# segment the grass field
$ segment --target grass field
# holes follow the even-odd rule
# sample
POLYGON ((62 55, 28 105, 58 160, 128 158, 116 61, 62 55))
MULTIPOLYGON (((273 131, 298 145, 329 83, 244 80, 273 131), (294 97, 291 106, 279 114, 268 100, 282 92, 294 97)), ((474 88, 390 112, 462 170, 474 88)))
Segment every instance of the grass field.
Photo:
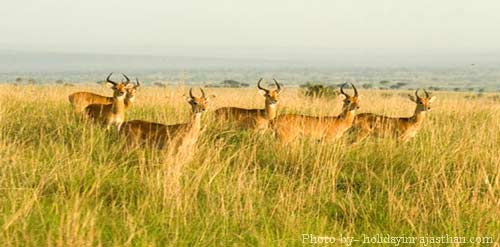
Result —
MULTIPOLYGON (((0 243, 4 246, 302 246, 303 234, 318 236, 349 236, 359 240, 351 245, 360 246, 365 236, 383 235, 426 237, 447 235, 465 237, 467 246, 499 246, 500 234, 500 103, 491 95, 470 99, 459 93, 436 93, 437 99, 417 137, 404 144, 388 139, 370 138, 355 146, 348 146, 346 138, 334 143, 319 143, 309 140, 300 140, 285 146, 275 142, 271 133, 260 135, 216 124, 209 111, 201 120, 206 127, 194 152, 186 157, 149 149, 128 150, 116 132, 105 132, 101 128, 83 122, 71 112, 67 97, 72 91, 85 90, 111 95, 111 90, 102 87, 22 86, 0 85, 0 243), (481 237, 486 244, 469 243, 470 237, 481 237)), ((181 95, 188 92, 186 88, 145 88, 138 93, 135 106, 127 112, 126 119, 141 119, 166 123, 187 122, 190 108, 181 95)), ((396 91, 391 97, 384 92, 360 90, 362 95, 360 112, 373 112, 396 116, 410 116, 416 105, 396 91)), ((314 115, 337 115, 340 111, 341 101, 308 100, 300 97, 296 89, 284 89, 279 112, 297 112, 314 115)), ((222 106, 263 107, 263 98, 253 89, 207 89, 207 93, 217 94, 211 105, 212 109, 222 106)), ((345 246, 349 244, 337 242, 336 246, 345 246)))

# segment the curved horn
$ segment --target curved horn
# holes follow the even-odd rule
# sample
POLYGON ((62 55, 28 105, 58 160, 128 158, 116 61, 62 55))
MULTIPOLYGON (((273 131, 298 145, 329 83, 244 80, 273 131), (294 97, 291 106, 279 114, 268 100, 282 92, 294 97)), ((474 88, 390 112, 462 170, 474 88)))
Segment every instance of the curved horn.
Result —
POLYGON ((193 94, 192 93, 192 88, 190 88, 189 92, 189 96, 192 98, 194 98, 193 94))
POLYGON ((344 85, 343 83, 340 89, 340 91, 343 95, 348 96, 350 96, 348 94, 344 92, 343 88, 349 83, 345 82, 344 85))
POLYGON ((358 96, 358 92, 356 88, 353 83, 350 83, 354 91, 354 96, 357 97, 358 96))
POLYGON ((262 82, 263 78, 260 78, 257 85, 259 89, 263 90, 264 91, 268 92, 268 90, 262 87, 261 87, 260 83, 262 82))
POLYGON ((113 73, 114 72, 111 72, 106 79, 106 81, 113 84, 113 85, 117 85, 117 83, 113 81, 110 80, 110 78, 113 73))
POLYGON ((135 87, 137 88, 141 86, 140 82, 137 77, 136 80, 137 85, 135 87))
POLYGON ((202 98, 205 98, 205 94, 204 90, 200 87, 200 90, 202 94, 202 98))
POLYGON ((424 89, 423 89, 426 96, 428 99, 430 97, 429 93, 424 89))
POLYGON ((276 79, 273 78, 273 80, 275 83, 277 87, 277 91, 280 92, 281 91, 281 87, 279 83, 278 83, 276 79))
POLYGON ((417 99, 420 99, 420 95, 419 97, 418 92, 420 89, 421 88, 417 88, 415 92, 415 95, 417 99))
POLYGON ((123 77, 124 76, 126 80, 126 84, 129 84, 130 83, 130 79, 124 74, 122 72, 123 77))

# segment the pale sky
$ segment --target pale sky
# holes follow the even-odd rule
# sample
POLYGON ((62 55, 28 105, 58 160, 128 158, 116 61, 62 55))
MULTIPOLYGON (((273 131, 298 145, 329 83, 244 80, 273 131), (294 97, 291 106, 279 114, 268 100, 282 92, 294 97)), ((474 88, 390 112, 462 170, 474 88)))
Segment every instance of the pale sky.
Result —
POLYGON ((230 52, 245 49, 280 49, 284 50, 333 49, 355 50, 365 52, 435 51, 444 52, 477 52, 500 51, 500 0, 363 0, 251 0, 246 1, 230 0, 178 0, 174 1, 156 0, 11 0, 2 0, 0 11, 0 50, 99 53, 133 53, 160 54, 176 51, 179 56, 185 51, 213 53, 220 51, 230 52))

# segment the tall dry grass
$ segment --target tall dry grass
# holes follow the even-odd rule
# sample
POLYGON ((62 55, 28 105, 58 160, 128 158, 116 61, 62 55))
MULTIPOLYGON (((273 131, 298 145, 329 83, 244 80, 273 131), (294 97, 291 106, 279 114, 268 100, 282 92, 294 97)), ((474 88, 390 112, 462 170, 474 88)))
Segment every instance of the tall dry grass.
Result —
MULTIPOLYGON (((78 90, 87 90, 110 95, 109 89, 48 86, 17 86, 1 85, 0 90, 0 242, 4 246, 265 246, 302 245, 302 234, 313 234, 317 236, 351 236, 361 240, 363 235, 388 234, 395 236, 489 236, 498 246, 500 227, 500 103, 487 95, 476 99, 465 99, 464 94, 440 93, 420 133, 405 145, 390 139, 369 139, 353 147, 346 146, 346 138, 333 143, 317 143, 312 140, 300 140, 286 146, 276 143, 271 133, 260 135, 216 124, 209 112, 201 120, 206 127, 191 157, 178 156, 151 149, 126 150, 122 139, 114 131, 106 132, 101 128, 83 122, 70 111, 67 95, 78 90)), ((181 96, 188 91, 183 88, 146 88, 139 92, 136 103, 126 114, 127 119, 142 119, 164 123, 186 122, 189 118, 190 108, 181 96)), ((410 116, 415 104, 396 94, 389 96, 383 92, 361 91, 363 95, 360 112, 373 112, 396 116, 410 116)), ((315 115, 337 115, 340 111, 340 101, 309 100, 299 97, 295 89, 283 91, 280 112, 297 112, 315 115)), ((263 98, 253 89, 213 89, 208 91, 217 95, 211 109, 222 106, 263 107, 263 98)))

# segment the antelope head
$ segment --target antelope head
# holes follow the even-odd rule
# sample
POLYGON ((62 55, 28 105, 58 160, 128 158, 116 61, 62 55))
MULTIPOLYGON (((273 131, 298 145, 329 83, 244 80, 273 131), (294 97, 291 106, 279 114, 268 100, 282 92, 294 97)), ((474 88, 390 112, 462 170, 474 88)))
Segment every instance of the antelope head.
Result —
POLYGON ((257 86, 261 95, 262 95, 265 97, 265 101, 266 105, 268 105, 273 106, 277 104, 279 100, 279 96, 281 92, 281 87, 279 83, 274 79, 273 80, 276 86, 276 90, 266 89, 261 86, 261 83, 263 79, 261 78, 258 82, 257 86))
POLYGON ((420 89, 418 89, 415 91, 415 95, 409 95, 410 100, 416 103, 417 105, 416 111, 419 112, 426 112, 431 110, 431 103, 437 98, 434 96, 431 97, 429 93, 424 89, 423 90, 425 94, 425 96, 421 97, 418 93, 420 89))
POLYGON ((121 74, 125 77, 127 86, 127 91, 126 98, 129 102, 133 102, 135 98, 136 93, 140 86, 141 86, 140 82, 136 77, 136 84, 132 83, 131 82, 129 78, 124 74, 121 74))
POLYGON ((192 92, 192 88, 190 88, 189 93, 189 97, 187 97, 187 100, 188 102, 191 106, 192 107, 192 111, 194 114, 198 114, 206 111, 208 105, 209 99, 207 98, 205 93, 203 89, 201 87, 200 90, 202 95, 199 97, 194 96, 192 92))
POLYGON ((110 73, 106 79, 107 85, 114 91, 113 96, 115 98, 123 98, 125 97, 127 93, 127 89, 131 87, 130 84, 121 82, 119 83, 117 83, 111 80, 110 78, 113 73, 110 73))
POLYGON ((341 94, 345 97, 343 101, 343 108, 342 106, 343 111, 353 111, 359 109, 359 95, 357 90, 355 86, 351 83, 348 83, 351 85, 354 92, 354 95, 350 95, 346 93, 345 94, 344 87, 348 85, 347 81, 346 83, 343 84, 340 89, 341 94))

